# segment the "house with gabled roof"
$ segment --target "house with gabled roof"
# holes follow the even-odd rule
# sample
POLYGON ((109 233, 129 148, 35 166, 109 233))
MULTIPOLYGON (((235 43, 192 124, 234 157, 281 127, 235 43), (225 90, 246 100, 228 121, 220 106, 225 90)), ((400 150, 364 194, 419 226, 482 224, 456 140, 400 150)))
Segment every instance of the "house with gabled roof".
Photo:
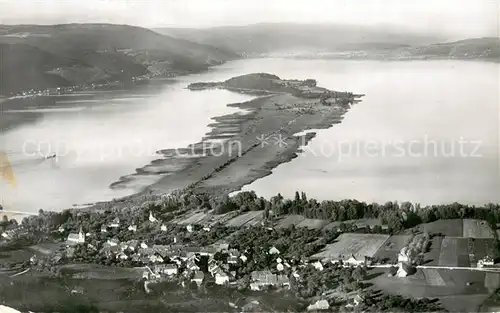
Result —
POLYGON ((268 253, 272 255, 279 255, 280 253, 280 251, 274 246, 270 248, 268 253))
POLYGON ((114 238, 110 239, 108 239, 107 242, 108 245, 111 246, 116 246, 120 244, 120 241, 118 239, 114 238))
POLYGON ((128 228, 129 231, 136 232, 137 230, 137 225, 133 224, 135 225, 130 225, 128 228))
POLYGON ((200 268, 197 264, 196 262, 196 258, 189 258, 186 262, 186 268, 190 271, 196 271, 200 270, 200 268))
POLYGON ((176 264, 166 264, 164 272, 165 274, 170 276, 175 275, 178 273, 178 268, 176 264))
POLYGON ((213 277, 217 271, 220 270, 219 266, 215 263, 211 264, 209 264, 208 269, 209 272, 213 277))
POLYGON ((191 282, 195 282, 199 287, 201 285, 204 279, 205 274, 201 271, 197 270, 198 271, 195 271, 192 280, 191 278, 191 282))
POLYGON ((227 260, 227 263, 230 264, 238 264, 238 262, 239 258, 235 256, 229 256, 227 260))
POLYGON ((328 301, 323 299, 324 300, 319 300, 315 302, 315 303, 308 306, 307 309, 308 311, 312 311, 327 310, 330 308, 328 301))
POLYGON ((137 240, 129 240, 131 241, 127 241, 127 246, 130 251, 136 251, 138 247, 139 243, 137 240))
POLYGON ((160 255, 152 254, 153 255, 149 255, 149 258, 150 262, 155 263, 160 263, 164 262, 164 260, 160 255))
POLYGON ((118 252, 117 258, 123 260, 127 260, 128 258, 128 256, 123 252, 119 253, 118 252))
POLYGON ((149 213, 149 218, 148 218, 150 222, 154 223, 158 221, 153 215, 151 211, 149 213))
POLYGON ((112 220, 112 221, 109 225, 110 228, 118 228, 120 225, 120 220, 117 216, 116 218, 112 220))
POLYGON ((322 271, 323 271, 324 268, 322 263, 319 261, 315 261, 317 262, 312 263, 313 267, 315 267, 317 270, 322 271))
POLYGON ((266 271, 255 271, 251 273, 251 278, 252 282, 250 285, 251 290, 261 290, 266 287, 273 286, 284 286, 286 287, 290 285, 288 277, 284 275, 279 275, 273 274, 268 270, 266 271))
POLYGON ((218 285, 223 285, 229 283, 229 275, 223 271, 221 270, 215 274, 215 283, 218 285))
POLYGON ((489 256, 485 256, 484 258, 480 259, 477 263, 477 267, 492 266, 495 264, 494 260, 493 258, 489 256))
POLYGON ((345 263, 356 266, 359 265, 363 264, 365 262, 365 258, 363 257, 364 258, 357 257, 353 254, 351 254, 348 259, 344 261, 345 263))

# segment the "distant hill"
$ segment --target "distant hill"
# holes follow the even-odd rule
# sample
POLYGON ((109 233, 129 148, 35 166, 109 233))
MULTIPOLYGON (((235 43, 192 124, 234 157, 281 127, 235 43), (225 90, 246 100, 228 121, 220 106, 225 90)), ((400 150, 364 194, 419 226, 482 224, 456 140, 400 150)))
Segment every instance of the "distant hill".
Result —
POLYGON ((381 58, 403 59, 449 58, 497 60, 499 56, 499 38, 478 38, 452 42, 448 42, 446 37, 413 33, 402 30, 396 30, 386 27, 369 27, 346 25, 310 25, 277 23, 272 24, 259 24, 244 26, 222 27, 199 29, 159 28, 157 32, 174 37, 219 47, 244 55, 332 58, 358 58, 362 59, 381 58))
POLYGON ((413 57, 436 58, 448 58, 471 59, 479 59, 500 60, 500 38, 475 38, 473 39, 468 39, 459 41, 414 47, 409 48, 396 52, 396 54, 405 55, 413 57))
POLYGON ((441 41, 445 38, 411 33, 403 31, 395 31, 388 28, 345 25, 320 25, 276 23, 265 23, 245 26, 222 27, 199 29, 159 28, 154 31, 170 36, 219 47, 231 50, 241 54, 253 54, 304 50, 335 51, 373 47, 391 49, 416 45, 423 45, 441 41))
POLYGON ((48 26, 32 25, 0 25, 0 92, 7 92, 30 88, 37 88, 45 86, 57 86, 63 84, 79 84, 112 80, 126 80, 136 76, 152 73, 168 75, 202 70, 206 68, 239 57, 235 53, 213 47, 159 34, 148 29, 124 25, 98 24, 65 24, 48 26))

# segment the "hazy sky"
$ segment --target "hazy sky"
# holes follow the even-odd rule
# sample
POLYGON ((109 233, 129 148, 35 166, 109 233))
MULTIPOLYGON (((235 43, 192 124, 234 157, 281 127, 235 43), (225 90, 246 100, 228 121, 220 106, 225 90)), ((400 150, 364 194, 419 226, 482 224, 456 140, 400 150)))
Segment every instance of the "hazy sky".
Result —
POLYGON ((254 0, 250 1, 240 0, 0 0, 0 23, 7 24, 29 23, 36 24, 47 24, 77 22, 101 22, 138 25, 148 27, 172 26, 177 27, 206 27, 226 25, 240 25, 264 22, 334 23, 345 23, 367 25, 386 24, 398 27, 405 27, 426 32, 440 32, 459 37, 499 36, 499 0, 254 0))

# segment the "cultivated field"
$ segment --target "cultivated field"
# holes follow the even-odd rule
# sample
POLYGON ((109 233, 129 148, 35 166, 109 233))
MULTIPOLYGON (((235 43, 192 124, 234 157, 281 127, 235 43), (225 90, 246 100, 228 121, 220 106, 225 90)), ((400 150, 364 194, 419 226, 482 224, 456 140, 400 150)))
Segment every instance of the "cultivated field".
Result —
POLYGON ((443 236, 458 237, 462 237, 463 233, 463 221, 460 219, 453 219, 449 220, 439 220, 434 222, 428 223, 423 224, 416 227, 423 229, 423 230, 432 234, 442 234, 443 236))
POLYGON ((425 231, 434 234, 440 234, 443 236, 455 237, 476 238, 493 238, 493 234, 491 229, 486 221, 473 219, 452 219, 448 220, 439 220, 434 222, 422 224, 415 227, 417 229, 421 231, 425 231))
POLYGON ((420 298, 424 297, 431 298, 438 298, 441 302, 445 309, 451 312, 476 312, 479 306, 488 296, 488 290, 485 286, 485 272, 465 270, 442 270, 418 269, 416 274, 403 278, 393 277, 389 277, 385 274, 377 277, 370 281, 374 284, 374 287, 390 294, 397 294, 409 297, 420 298))
POLYGON ((280 220, 277 226, 277 228, 287 228, 293 225, 296 225, 300 223, 305 220, 305 217, 304 217, 300 215, 289 215, 284 218, 285 219, 280 220))
MULTIPOLYGON (((475 266, 478 261, 486 256, 492 256, 494 249, 494 239, 484 238, 477 239, 469 238, 444 237, 440 246, 439 259, 438 263, 432 262, 428 263, 429 265, 452 266, 464 267, 475 266)), ((431 249, 431 253, 433 249, 435 241, 440 237, 435 237, 431 249)), ((430 252, 428 253, 425 259, 429 259, 430 252)))
POLYGON ((304 219, 303 221, 296 225, 296 227, 304 227, 312 229, 321 229, 329 223, 329 221, 318 219, 304 219))
POLYGON ((469 267, 470 265, 468 243, 468 238, 458 238, 444 237, 441 247, 441 251, 439 257, 439 265, 444 266, 457 267, 455 266, 464 267, 469 267))
POLYGON ((326 225, 325 225, 323 229, 328 230, 330 230, 334 228, 338 228, 342 223, 347 225, 349 224, 353 224, 360 228, 368 226, 371 228, 377 225, 382 226, 381 220, 377 219, 359 219, 357 220, 347 220, 342 222, 338 221, 332 222, 326 225))
POLYGON ((226 224, 228 226, 240 227, 246 224, 252 220, 258 217, 263 215, 263 211, 250 211, 236 217, 228 221, 226 224))
POLYGON ((379 260, 385 260, 386 263, 396 263, 398 258, 398 254, 401 250, 408 242, 412 237, 408 235, 395 235, 397 236, 392 236, 388 238, 386 242, 381 246, 373 257, 379 260))
POLYGON ((478 238, 493 238, 493 234, 491 229, 486 221, 477 220, 471 219, 464 219, 463 222, 463 237, 478 238))
POLYGON ((497 289, 500 285, 500 274, 498 273, 487 272, 485 276, 485 280, 484 285, 489 291, 493 291, 497 289))
POLYGON ((469 241, 469 254, 473 254, 474 255, 474 259, 473 263, 476 263, 481 259, 487 256, 493 257, 495 248, 495 243, 494 239, 485 238, 481 238, 477 239, 470 238, 469 241))
POLYGON ((373 257, 377 251, 389 237, 389 235, 373 234, 365 234, 345 233, 340 235, 336 242, 333 243, 326 246, 324 250, 312 256, 312 258, 323 259, 321 258, 342 259, 347 259, 353 254, 356 258, 373 257))
POLYGON ((207 214, 202 212, 199 212, 192 215, 191 215, 184 219, 179 221, 179 222, 177 223, 186 225, 189 224, 196 224, 198 223, 207 217, 207 214))
POLYGON ((436 269, 423 269, 422 271, 428 284, 432 286, 445 286, 446 284, 445 282, 439 273, 436 269))
POLYGON ((425 259, 426 265, 439 265, 439 259, 441 251, 441 247, 442 243, 444 237, 438 236, 437 236, 431 239, 431 245, 429 250, 430 251, 425 254, 425 259))
MULTIPOLYGON (((264 221, 264 214, 262 213, 260 214, 259 214, 245 224, 245 226, 258 226, 262 224, 260 223, 264 221)), ((262 212, 264 211, 259 211, 262 212)))

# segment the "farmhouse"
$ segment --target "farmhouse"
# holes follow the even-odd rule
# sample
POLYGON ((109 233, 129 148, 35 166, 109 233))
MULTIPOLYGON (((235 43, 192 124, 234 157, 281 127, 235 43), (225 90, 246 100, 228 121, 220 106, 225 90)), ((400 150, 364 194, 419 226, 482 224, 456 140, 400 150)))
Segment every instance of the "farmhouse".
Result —
POLYGON ((238 262, 238 257, 234 256, 230 256, 227 260, 227 263, 230 264, 237 264, 238 262))
POLYGON ((408 247, 404 246, 398 254, 398 262, 409 262, 410 260, 408 251, 408 247))
POLYGON ((250 285, 251 290, 261 290, 266 287, 271 286, 289 286, 290 282, 287 276, 283 275, 279 275, 273 274, 269 271, 256 271, 251 273, 251 278, 253 282, 250 285))
POLYGON ((128 256, 124 253, 122 252, 118 254, 117 257, 118 258, 122 260, 127 260, 128 258, 128 256))
POLYGON ((192 277, 191 282, 195 282, 199 287, 202 283, 204 278, 204 273, 201 271, 196 271, 194 274, 193 279, 192 277))
POLYGON ((280 254, 280 252, 277 248, 273 246, 273 247, 270 248, 269 253, 269 254, 273 255, 274 254, 280 254))
POLYGON ((118 228, 120 224, 120 220, 119 218, 115 218, 110 224, 109 227, 112 228, 118 228))
POLYGON ((399 266, 396 275, 398 277, 406 277, 408 275, 408 271, 407 266, 404 265, 407 263, 399 263, 399 266))
POLYGON ((129 250, 134 251, 137 249, 138 245, 138 241, 136 240, 131 240, 126 243, 129 250))
POLYGON ((112 247, 115 246, 116 246, 120 243, 118 239, 112 238, 113 239, 108 239, 107 242, 108 245, 112 247))
POLYGON ((327 300, 319 300, 313 304, 309 305, 307 308, 308 311, 327 310, 330 308, 329 304, 327 300))
POLYGON ((149 221, 153 223, 158 221, 157 220, 153 215, 152 212, 149 212, 149 221))
POLYGON ((166 264, 163 272, 167 275, 172 276, 170 275, 175 275, 179 272, 178 271, 177 265, 173 264, 166 264))
POLYGON ((354 254, 350 254, 352 255, 344 262, 347 263, 347 264, 355 266, 363 264, 365 262, 365 258, 357 258, 354 254))
POLYGON ((137 230, 137 226, 135 225, 130 225, 128 228, 129 232, 130 231, 136 232, 137 230))
POLYGON ((477 262, 477 267, 489 266, 493 266, 494 264, 494 259, 489 256, 487 256, 481 259, 477 262))
POLYGON ((220 270, 219 266, 217 264, 213 263, 211 264, 209 264, 208 269, 209 273, 213 276, 215 276, 215 274, 216 274, 218 270, 220 270))
POLYGON ((190 271, 199 271, 200 269, 200 268, 196 263, 195 259, 188 259, 186 263, 186 268, 190 271))
POLYGON ((215 283, 219 285, 223 285, 229 282, 229 278, 228 274, 222 271, 218 271, 215 275, 215 283))
POLYGON ((312 264, 317 270, 322 271, 324 269, 323 264, 319 261, 313 263, 312 264))
POLYGON ((398 266, 399 266, 397 271, 396 274, 397 277, 406 277, 415 273, 416 271, 417 270, 408 263, 399 263, 398 266))

